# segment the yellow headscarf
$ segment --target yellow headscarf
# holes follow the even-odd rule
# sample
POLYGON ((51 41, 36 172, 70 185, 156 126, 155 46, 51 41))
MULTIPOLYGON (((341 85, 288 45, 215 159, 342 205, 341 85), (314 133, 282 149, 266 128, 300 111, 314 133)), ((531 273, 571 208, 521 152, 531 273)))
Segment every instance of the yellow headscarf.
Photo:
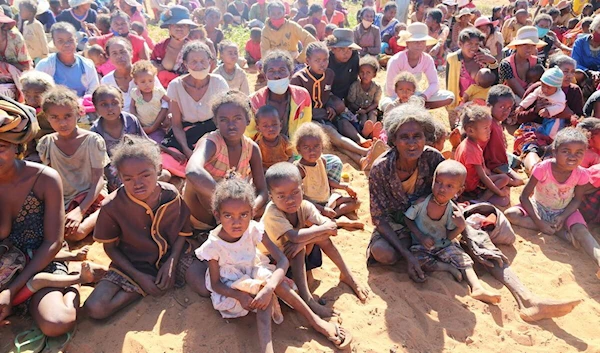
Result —
POLYGON ((35 110, 32 108, 21 104, 9 98, 0 96, 0 140, 19 145, 24 144, 30 141, 35 137, 39 130, 39 126, 36 117, 35 110))

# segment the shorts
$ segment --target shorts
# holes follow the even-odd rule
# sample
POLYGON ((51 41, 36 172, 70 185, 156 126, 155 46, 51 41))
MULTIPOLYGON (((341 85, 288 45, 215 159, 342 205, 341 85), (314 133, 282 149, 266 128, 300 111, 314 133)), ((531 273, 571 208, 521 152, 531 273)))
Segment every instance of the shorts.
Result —
POLYGON ((429 250, 420 245, 413 245, 410 249, 411 252, 419 262, 420 266, 424 271, 431 272, 434 270, 435 264, 439 261, 450 264, 459 269, 463 270, 473 266, 474 262, 460 246, 461 245, 453 243, 447 247, 429 250))
MULTIPOLYGON (((143 296, 146 296, 145 291, 131 278, 124 273, 117 269, 111 268, 101 280, 108 281, 120 287, 126 292, 131 293, 137 293, 143 296)), ((188 269, 192 264, 195 258, 192 252, 184 254, 182 254, 177 265, 175 277, 176 278, 175 285, 176 288, 182 288, 185 284, 185 275, 188 269)))
MULTIPOLYGON (((405 226, 403 218, 399 222, 395 222, 388 219, 388 223, 392 228, 396 235, 397 235, 398 239, 402 239, 411 238, 411 233, 409 229, 405 226)), ((370 262, 371 258, 374 261, 370 255, 371 255, 370 249, 372 245, 376 242, 380 240, 384 240, 387 242, 384 237, 380 232, 375 229, 372 234, 369 244, 367 248, 367 256, 370 262)))
MULTIPOLYGON (((306 271, 310 271, 314 269, 322 266, 322 252, 319 246, 315 244, 312 249, 312 251, 305 256, 305 261, 306 271)), ((290 267, 286 273, 286 277, 292 278, 292 271, 290 267)))
MULTIPOLYGON (((564 210, 552 210, 547 208, 532 200, 531 202, 538 217, 542 220, 548 222, 553 222, 556 217, 562 214, 564 210)), ((579 210, 574 211, 565 221, 566 230, 570 230, 573 225, 577 224, 581 224, 587 227, 587 224, 585 220, 579 210)), ((527 211, 519 204, 517 206, 523 214, 524 216, 528 216, 527 211)))

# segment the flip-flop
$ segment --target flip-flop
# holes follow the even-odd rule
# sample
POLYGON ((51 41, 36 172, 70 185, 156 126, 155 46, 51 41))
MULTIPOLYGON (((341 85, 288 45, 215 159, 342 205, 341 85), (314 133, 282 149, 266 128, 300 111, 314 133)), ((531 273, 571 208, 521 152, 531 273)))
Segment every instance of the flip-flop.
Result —
POLYGON ((71 332, 67 332, 67 333, 57 337, 48 337, 46 341, 46 345, 43 353, 64 353, 68 345, 72 338, 74 330, 71 332))
POLYGON ((381 136, 380 136, 383 130, 383 126, 381 122, 378 121, 374 123, 373 127, 373 131, 372 133, 373 139, 381 139, 381 136))
POLYGON ((369 151, 366 157, 362 158, 360 164, 361 170, 365 171, 369 171, 375 161, 379 156, 387 151, 387 145, 380 140, 376 140, 375 142, 369 151))
POLYGON ((39 328, 34 328, 29 330, 22 332, 16 335, 14 339, 14 350, 10 353, 38 353, 42 351, 46 345, 46 341, 47 337, 43 334, 39 328))
POLYGON ((373 131, 374 124, 373 121, 369 120, 367 120, 364 125, 361 132, 362 132, 363 137, 367 138, 368 137, 372 135, 373 131))
POLYGON ((344 328, 338 325, 339 324, 334 324, 336 331, 336 335, 334 336, 328 337, 328 341, 329 340, 339 349, 344 350, 350 348, 350 344, 353 340, 353 336, 344 328))

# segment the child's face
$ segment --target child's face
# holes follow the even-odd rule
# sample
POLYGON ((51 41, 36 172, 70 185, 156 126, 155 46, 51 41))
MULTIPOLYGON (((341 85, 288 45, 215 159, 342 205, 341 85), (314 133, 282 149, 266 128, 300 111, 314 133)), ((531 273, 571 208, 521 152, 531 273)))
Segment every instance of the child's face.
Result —
POLYGON ((426 48, 426 41, 411 41, 406 43, 407 45, 406 47, 408 51, 412 52, 416 54, 419 54, 424 52, 426 48))
POLYGON ((154 75, 153 75, 148 72, 138 72, 134 77, 134 82, 139 90, 144 93, 150 93, 153 91, 155 83, 155 79, 154 75))
POLYGON ((262 114, 258 120, 257 127, 257 131, 261 133, 264 139, 270 141, 274 141, 278 137, 281 132, 281 122, 279 118, 276 114, 262 114))
POLYGON ((542 82, 541 85, 541 90, 544 95, 549 96, 550 96, 556 93, 558 89, 557 87, 554 87, 546 84, 542 82))
POLYGON ((423 128, 420 124, 414 121, 412 121, 404 124, 399 128, 393 137, 394 145, 399 155, 399 157, 410 161, 418 160, 422 154, 425 144, 425 136, 423 128))
POLYGON ((241 140, 246 128, 249 123, 246 113, 241 107, 233 104, 223 104, 218 109, 215 118, 217 127, 225 140, 232 141, 239 141, 241 140))
POLYGON ((528 17, 526 13, 522 14, 522 13, 519 14, 515 16, 517 22, 522 25, 526 25, 528 17))
POLYGON ((112 30, 120 35, 125 35, 129 33, 130 28, 129 24, 124 18, 116 17, 111 22, 111 28, 112 30))
POLYGON ((371 65, 363 65, 359 67, 359 71, 358 75, 360 79, 360 81, 366 84, 372 83, 371 82, 376 75, 376 72, 371 65))
POLYGON ((218 27, 220 20, 220 16, 218 13, 214 12, 211 12, 205 16, 205 24, 207 28, 214 28, 218 27))
POLYGON ((396 84, 395 88, 395 92, 400 102, 405 103, 414 95, 416 89, 414 85, 410 82, 401 81, 396 84))
POLYGON ((138 199, 145 202, 150 199, 157 186, 158 176, 157 169, 155 165, 149 161, 136 158, 131 158, 126 161, 126 163, 122 162, 119 167, 118 172, 120 178, 126 191, 138 199))
POLYGON ((66 105, 50 105, 45 111, 48 121, 53 129, 61 136, 70 136, 77 127, 77 121, 79 117, 79 111, 70 106, 66 105))
POLYGON ((462 192, 463 188, 464 180, 461 178, 455 175, 440 173, 436 173, 435 178, 433 182, 432 191, 433 196, 438 203, 443 204, 447 203, 462 192))
POLYGON ((238 53, 238 49, 239 48, 231 46, 233 47, 228 47, 224 48, 222 52, 220 53, 221 57, 221 61, 222 60, 224 64, 232 65, 236 64, 239 57, 238 53))
POLYGON ((600 151, 600 131, 592 131, 591 136, 588 143, 590 148, 591 148, 597 151, 600 151))
POLYGON ((578 142, 572 142, 568 143, 564 143, 559 146, 558 147, 555 152, 556 163, 562 170, 567 171, 571 171, 581 164, 586 150, 586 145, 582 143, 578 142))
POLYGON ((107 93, 99 96, 94 104, 97 114, 101 117, 109 121, 114 121, 120 118, 120 115, 122 107, 122 102, 120 98, 115 94, 111 94, 107 93))
POLYGON ((483 121, 480 121, 467 128, 467 135, 476 141, 480 142, 484 142, 489 140, 491 132, 491 127, 492 119, 488 119, 483 121))
POLYGON ((42 101, 42 96, 46 91, 41 87, 31 85, 29 86, 24 86, 22 91, 25 99, 25 104, 36 109, 41 107, 42 101))
POLYGON ((510 114, 511 111, 514 104, 514 99, 509 97, 501 97, 491 108, 491 113, 493 118, 497 121, 502 122, 506 120, 510 114))
POLYGON ((312 72, 320 75, 324 74, 324 73, 328 66, 329 62, 329 57, 328 52, 321 50, 317 50, 312 53, 311 56, 306 58, 307 64, 312 72))
POLYGON ((221 221, 222 229, 227 235, 235 240, 240 239, 248 228, 253 216, 253 210, 251 205, 247 201, 236 199, 228 199, 220 203, 219 210, 214 213, 215 218, 221 221))
POLYGON ((352 49, 348 48, 344 48, 334 47, 333 49, 332 47, 332 52, 336 60, 341 63, 345 63, 351 59, 352 55, 352 49))
POLYGON ((20 6, 19 8, 20 10, 20 15, 23 20, 31 20, 33 19, 35 14, 28 9, 24 6, 20 6))
POLYGON ((261 39, 261 34, 259 33, 257 34, 255 34, 251 35, 251 37, 252 41, 256 43, 260 43, 261 39))
POLYGON ((436 142, 430 146, 441 152, 443 151, 445 143, 448 137, 448 135, 446 132, 444 135, 439 138, 436 142))
POLYGON ((303 197, 302 188, 302 184, 293 179, 285 179, 283 180, 279 180, 272 182, 269 192, 269 196, 278 209, 288 214, 294 214, 299 210, 303 197))
POLYGON ((297 149, 299 153, 304 161, 311 164, 316 163, 321 156, 323 149, 322 141, 316 137, 308 136, 301 139, 298 144, 297 149))
POLYGON ((91 60, 93 61, 96 67, 103 65, 107 60, 106 56, 102 53, 93 53, 95 54, 90 54, 88 55, 91 60))

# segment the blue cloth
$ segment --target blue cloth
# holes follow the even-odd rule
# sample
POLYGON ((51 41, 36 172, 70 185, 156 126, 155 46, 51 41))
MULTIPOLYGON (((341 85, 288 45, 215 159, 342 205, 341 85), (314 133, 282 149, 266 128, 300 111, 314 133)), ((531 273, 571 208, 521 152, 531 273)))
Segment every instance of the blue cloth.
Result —
MULTIPOLYGON (((63 10, 56 18, 56 22, 66 22, 70 23, 74 26, 77 31, 81 31, 82 27, 81 22, 72 15, 71 8, 67 10, 63 10)), ((95 10, 89 9, 88 13, 86 17, 83 21, 85 22, 94 24, 96 21, 97 14, 95 10)))
POLYGON ((572 52, 572 58, 576 60, 577 64, 577 69, 586 70, 588 69, 596 71, 600 70, 600 55, 594 57, 590 48, 589 42, 591 41, 591 35, 586 35, 577 39, 574 44, 572 52))
POLYGON ((82 82, 82 78, 85 74, 85 68, 82 61, 81 57, 75 55, 75 63, 71 66, 66 65, 57 58, 56 63, 56 69, 53 77, 56 84, 64 85, 73 90, 76 91, 78 96, 82 98, 85 94, 87 89, 82 82))
POLYGON ((56 21, 54 14, 49 10, 45 11, 47 12, 40 13, 42 14, 36 16, 36 19, 40 21, 44 26, 46 32, 49 32, 51 27, 56 21))

